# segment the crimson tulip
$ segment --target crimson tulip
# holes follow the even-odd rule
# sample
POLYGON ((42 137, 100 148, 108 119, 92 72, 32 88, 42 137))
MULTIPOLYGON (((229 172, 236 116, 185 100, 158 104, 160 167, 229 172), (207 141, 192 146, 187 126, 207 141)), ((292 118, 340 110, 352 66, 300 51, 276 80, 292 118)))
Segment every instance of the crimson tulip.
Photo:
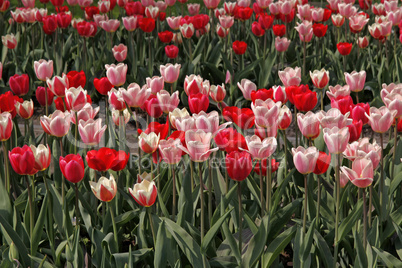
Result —
POLYGON ((349 129, 350 136, 349 139, 349 143, 356 141, 360 138, 363 125, 362 120, 357 120, 359 121, 354 120, 353 123, 347 126, 349 129))
POLYGON ((44 16, 42 20, 43 24, 43 29, 46 34, 50 35, 54 33, 57 29, 57 19, 56 15, 46 15, 48 16, 44 16))
POLYGON ((37 171, 35 168, 35 158, 31 148, 27 145, 22 146, 24 147, 16 147, 11 150, 8 154, 10 162, 11 165, 15 172, 21 175, 32 175, 36 173, 37 171))
POLYGON ((252 15, 253 11, 250 7, 243 7, 237 6, 235 9, 234 13, 234 17, 242 21, 246 21, 246 20, 250 19, 251 15, 252 15))
POLYGON ((26 74, 24 74, 20 75, 16 74, 12 76, 11 76, 9 80, 9 84, 10 88, 15 95, 20 96, 26 95, 29 91, 29 76, 26 74))
POLYGON ((146 130, 142 131, 141 129, 138 129, 138 133, 140 134, 143 132, 147 133, 145 134, 151 134, 149 133, 154 132, 157 136, 158 134, 160 135, 160 139, 164 139, 166 138, 168 134, 169 126, 166 122, 166 124, 161 124, 157 122, 151 122, 148 126, 146 130))
POLYGON ((105 97, 108 93, 113 87, 113 86, 110 82, 107 77, 103 77, 99 79, 97 78, 94 79, 94 85, 96 89, 101 95, 105 95, 105 97))
POLYGON ((100 14, 100 11, 98 7, 96 6, 87 6, 89 7, 85 7, 85 19, 89 20, 93 20, 93 16, 96 14, 100 14))
POLYGON ((2 112, 4 113, 0 113, 0 141, 4 141, 8 140, 11 136, 12 131, 13 127, 12 115, 8 112, 2 112))
POLYGON ((16 111, 15 106, 16 102, 23 102, 23 100, 17 96, 14 96, 11 91, 7 91, 6 93, 0 95, 0 111, 4 112, 8 112, 12 115, 13 119, 16 115, 16 111))
POLYGON ((341 42, 337 44, 337 48, 340 54, 344 56, 349 55, 352 49, 352 43, 342 42, 341 42))
POLYGON ((165 47, 165 52, 168 58, 169 58, 173 59, 177 57, 179 52, 179 48, 177 46, 173 45, 169 45, 165 47))
POLYGON ((70 12, 61 12, 56 15, 57 19, 57 23, 59 28, 65 29, 69 27, 72 19, 72 16, 70 12))
POLYGON ((331 162, 331 155, 324 152, 320 151, 318 157, 315 168, 313 172, 313 173, 318 175, 322 174, 326 172, 331 162))
POLYGON ((259 89, 256 91, 252 91, 251 94, 251 99, 254 104, 255 102, 255 100, 259 99, 264 101, 268 99, 273 99, 273 94, 274 92, 272 88, 268 89, 262 88, 264 89, 259 89))
POLYGON ((171 42, 173 37, 173 32, 169 31, 162 31, 164 32, 159 32, 158 35, 160 41, 167 44, 171 42))
POLYGON ((126 166, 128 162, 130 157, 129 154, 128 154, 122 150, 118 150, 120 151, 115 151, 115 158, 111 167, 112 170, 115 171, 119 171, 123 170, 126 166))
POLYGON ((327 31, 328 27, 328 25, 326 25, 319 23, 314 23, 313 26, 313 32, 315 36, 319 38, 324 37, 327 31))
POLYGON ((86 157, 86 161, 89 167, 92 169, 103 172, 108 170, 112 168, 114 166, 114 162, 116 158, 116 151, 113 149, 105 147, 103 147, 98 150, 92 150, 87 152, 86 157))
POLYGON ((84 163, 82 157, 78 154, 69 154, 64 157, 60 155, 59 163, 62 173, 67 180, 73 183, 77 183, 81 181, 84 177, 84 172, 85 174, 84 167, 84 163))
POLYGON ((188 98, 189 108, 191 113, 195 113, 197 114, 202 111, 206 112, 208 110, 209 104, 209 100, 208 96, 201 93, 196 93, 198 94, 192 94, 188 96, 188 98))
POLYGON ((242 129, 249 129, 253 127, 255 122, 254 121, 254 114, 251 108, 243 108, 241 109, 237 107, 233 106, 230 107, 225 107, 223 110, 222 114, 226 121, 230 121, 234 123, 240 127, 242 129))
POLYGON ((81 86, 83 88, 85 88, 86 82, 86 77, 85 72, 81 70, 80 72, 76 71, 71 71, 67 73, 67 77, 69 82, 69 86, 70 88, 73 87, 77 88, 81 86))
POLYGON ((244 151, 240 152, 238 151, 234 151, 226 155, 226 160, 225 162, 226 166, 226 170, 230 178, 236 181, 242 181, 247 178, 253 168, 252 161, 250 154, 244 151))
POLYGON ((139 20, 139 26, 142 31, 148 33, 152 32, 155 28, 155 20, 152 18, 143 18, 139 20))
POLYGON ((236 40, 235 42, 234 40, 232 47, 235 54, 239 55, 243 55, 246 51, 247 47, 247 43, 243 41, 240 41, 236 40))
POLYGON ((231 128, 226 128, 217 133, 218 134, 214 137, 214 141, 221 151, 226 151, 228 154, 234 151, 239 151, 239 148, 248 149, 246 141, 243 135, 237 132, 235 129, 231 128))
POLYGON ((286 26, 281 24, 277 24, 272 26, 273 32, 275 36, 283 37, 286 33, 286 26))
POLYGON ((265 33, 265 31, 258 22, 253 22, 252 25, 251 29, 253 34, 258 37, 260 37, 264 35, 265 33))

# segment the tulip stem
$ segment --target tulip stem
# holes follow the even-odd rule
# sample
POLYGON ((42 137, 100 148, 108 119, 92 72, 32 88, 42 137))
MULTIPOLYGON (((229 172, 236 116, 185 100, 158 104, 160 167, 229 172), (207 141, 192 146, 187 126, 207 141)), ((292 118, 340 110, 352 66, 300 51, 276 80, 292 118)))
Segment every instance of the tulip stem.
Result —
POLYGON ((272 181, 271 174, 272 176, 271 167, 271 156, 269 156, 267 160, 268 162, 267 175, 266 192, 266 209, 268 214, 270 213, 271 197, 272 185, 272 181))
POLYGON ((283 130, 284 146, 284 158, 285 162, 284 160, 285 172, 285 178, 287 175, 287 170, 288 172, 287 167, 287 140, 286 129, 283 130))
MULTIPOLYGON (((242 207, 241 190, 241 181, 239 181, 237 182, 238 186, 237 193, 238 193, 238 197, 239 213, 239 218, 238 235, 239 233, 238 240, 239 244, 238 245, 239 249, 240 257, 242 256, 242 207)), ((240 268, 241 266, 242 258, 240 258, 240 268)))
MULTIPOLYGON (((65 192, 65 178, 63 174, 62 175, 62 205, 64 209, 65 192)), ((62 138, 60 136, 59 140, 60 146, 60 156, 63 156, 64 155, 63 150, 62 138)))
POLYGON ((212 178, 211 161, 209 157, 208 160, 208 169, 209 173, 208 182, 208 219, 209 225, 211 228, 212 214, 212 178))
POLYGON ((76 222, 76 228, 80 227, 79 226, 79 208, 78 204, 79 194, 78 187, 78 183, 79 182, 75 183, 75 206, 76 222))
MULTIPOLYGON (((172 220, 176 219, 175 218, 176 212, 176 185, 175 170, 174 165, 170 165, 172 174, 173 187, 173 191, 172 195, 173 199, 172 212, 172 220)), ((157 179, 160 180, 160 178, 157 179)))
POLYGON ((369 203, 368 218, 368 223, 370 229, 371 227, 371 223, 372 225, 371 221, 372 215, 371 217, 372 213, 372 194, 373 186, 372 183, 369 187, 369 203))
POLYGON ((263 53, 263 63, 265 64, 266 59, 266 55, 267 39, 267 33, 264 33, 264 37, 262 38, 264 38, 263 53))
POLYGON ((366 196, 366 191, 364 187, 363 190, 363 242, 364 250, 366 250, 367 244, 367 213, 366 196))
POLYGON ((5 169, 6 179, 5 183, 8 194, 10 194, 10 179, 9 168, 7 152, 7 141, 3 141, 2 143, 3 149, 3 154, 5 169))
POLYGON ((324 111, 324 96, 325 88, 326 87, 322 88, 321 95, 321 110, 324 111))
POLYGON ((355 92, 356 100, 356 104, 360 103, 359 102, 359 99, 358 92, 355 92))
MULTIPOLYGON (((346 56, 343 56, 343 71, 346 72, 346 56)), ((344 78, 346 84, 346 80, 345 79, 347 78, 344 78)))
POLYGON ((45 115, 48 116, 48 97, 46 85, 46 81, 44 81, 45 95, 45 115))
POLYGON ((317 194, 317 205, 316 218, 317 230, 319 230, 320 222, 319 223, 320 215, 320 211, 321 195, 321 184, 320 175, 316 175, 317 177, 317 185, 318 189, 317 194))
POLYGON ((204 198, 203 194, 204 186, 202 175, 202 162, 200 162, 198 163, 199 167, 199 170, 200 194, 201 210, 201 214, 200 216, 201 220, 201 242, 203 241, 204 237, 204 198))
POLYGON ((295 123, 294 127, 295 135, 296 145, 296 149, 298 146, 298 130, 297 115, 297 109, 295 105, 294 107, 294 113, 295 123))
POLYGON ((125 136, 125 126, 124 115, 123 111, 120 111, 119 114, 119 118, 120 136, 120 149, 123 149, 121 150, 126 151, 125 136))
POLYGON ((262 169, 263 161, 261 158, 260 163, 259 171, 260 185, 260 195, 261 211, 261 219, 264 215, 264 211, 265 209, 264 205, 265 201, 264 202, 263 185, 263 180, 262 169))
POLYGON ((395 119, 394 136, 394 141, 393 156, 391 172, 391 181, 394 177, 395 162, 396 154, 396 150, 398 143, 397 127, 398 125, 398 118, 395 119))
POLYGON ((189 158, 190 172, 191 188, 191 192, 193 191, 194 187, 194 170, 193 163, 189 158))
POLYGON ((384 180, 384 159, 383 155, 384 151, 383 146, 383 135, 384 134, 380 133, 381 152, 381 176, 379 188, 380 209, 379 211, 380 217, 380 226, 382 226, 382 220, 383 220, 382 216, 383 198, 384 180))
POLYGON ((77 111, 74 112, 75 116, 75 144, 74 153, 77 154, 78 138, 78 116, 77 111))
MULTIPOLYGON (((116 226, 115 218, 113 210, 113 206, 112 206, 109 201, 107 204, 108 204, 109 209, 112 222, 112 223, 114 238, 117 248, 119 247, 118 234, 118 232, 116 226)), ((152 232, 153 234, 153 227, 151 224, 152 232)), ((149 214, 150 216, 150 213, 149 214)))
POLYGON ((191 38, 189 38, 188 41, 189 51, 190 61, 191 63, 193 59, 192 50, 191 38))
POLYGON ((307 213, 307 200, 308 196, 307 181, 307 176, 305 173, 304 178, 304 187, 305 189, 304 200, 305 198, 304 203, 303 220, 303 232, 305 235, 306 231, 306 227, 307 213))
POLYGON ((334 252, 334 258, 333 256, 334 262, 334 267, 336 267, 338 254, 338 226, 339 220, 340 192, 340 154, 336 154, 336 158, 335 175, 335 180, 336 186, 335 184, 336 196, 336 209, 335 224, 335 228, 334 247, 335 245, 334 252))
MULTIPOLYGON (((29 175, 26 175, 25 178, 27 186, 28 196, 29 208, 30 212, 29 232, 30 230, 30 240, 31 256, 35 256, 35 252, 33 252, 33 226, 34 220, 33 209, 33 205, 32 194, 29 181, 29 175)), ((31 267, 33 267, 33 260, 31 260, 31 267)))
POLYGON ((305 76, 306 68, 306 42, 303 42, 303 71, 302 69, 303 73, 303 77, 302 78, 306 77, 305 76))

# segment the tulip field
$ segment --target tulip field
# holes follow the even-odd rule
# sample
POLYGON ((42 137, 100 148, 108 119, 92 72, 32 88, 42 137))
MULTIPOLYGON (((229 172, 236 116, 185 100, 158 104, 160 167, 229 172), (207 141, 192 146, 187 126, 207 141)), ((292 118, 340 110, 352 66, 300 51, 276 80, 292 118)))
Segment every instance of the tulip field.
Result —
POLYGON ((0 0, 0 148, 0 267, 184 267, 402 267, 402 43, 402 6, 398 0, 332 0, 313 2, 306 0, 158 0, 0 0))

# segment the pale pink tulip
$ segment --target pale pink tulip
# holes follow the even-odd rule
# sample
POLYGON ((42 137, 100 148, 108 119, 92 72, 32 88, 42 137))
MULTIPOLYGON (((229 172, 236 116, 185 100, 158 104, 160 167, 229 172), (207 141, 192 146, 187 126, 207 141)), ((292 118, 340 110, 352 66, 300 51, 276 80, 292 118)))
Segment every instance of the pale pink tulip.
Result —
POLYGON ((275 103, 272 99, 268 99, 265 101, 258 99, 255 101, 256 102, 251 104, 251 109, 252 109, 255 116, 255 124, 259 126, 260 127, 268 128, 272 126, 276 126, 278 118, 279 112, 281 106, 281 102, 277 102, 275 103))
POLYGON ((165 65, 160 65, 160 71, 161 75, 166 83, 172 83, 176 82, 179 76, 180 72, 181 65, 179 64, 175 64, 173 65, 169 63, 165 65))
POLYGON ((138 17, 134 16, 130 16, 128 17, 124 17, 122 18, 123 24, 127 31, 135 31, 133 30, 137 29, 138 21, 138 17))
POLYGON ((314 70, 312 73, 310 70, 310 76, 313 83, 316 88, 321 89, 322 89, 328 85, 329 81, 329 72, 324 69, 319 70, 314 70))
POLYGON ((183 37, 188 39, 192 37, 194 35, 195 29, 192 23, 188 24, 184 24, 180 26, 180 31, 183 37))
MULTIPOLYGON (((120 119, 121 119, 120 115, 120 111, 115 109, 112 109, 112 119, 114 123, 116 126, 120 126, 120 119)), ((124 109, 123 112, 123 123, 126 124, 129 122, 131 116, 130 112, 126 109, 124 109)), ((135 119, 135 114, 133 116, 135 119)))
POLYGON ((267 9, 269 6, 273 1, 271 0, 256 0, 256 2, 261 9, 267 9))
POLYGON ((171 112, 175 109, 176 109, 180 101, 179 96, 178 97, 179 92, 177 91, 175 91, 171 96, 169 92, 165 90, 162 90, 156 94, 161 109, 164 113, 168 113, 171 112))
POLYGON ((170 139, 166 140, 161 140, 158 147, 159 147, 159 151, 162 158, 167 164, 176 164, 180 162, 182 155, 183 150, 179 148, 179 145, 181 145, 181 143, 180 139, 170 139))
POLYGON ((112 108, 121 111, 127 108, 123 97, 122 92, 124 89, 120 88, 122 89, 117 90, 114 88, 112 88, 108 93, 108 101, 112 108))
POLYGON ((292 121, 292 114, 289 108, 285 105, 283 105, 280 110, 279 112, 278 119, 278 129, 282 130, 286 130, 290 125, 292 121))
POLYGON ((155 132, 150 132, 152 133, 147 134, 144 132, 142 132, 138 138, 138 142, 141 149, 146 153, 151 154, 157 150, 160 138, 160 134, 156 135, 155 132))
POLYGON ((344 18, 341 14, 337 13, 339 14, 334 14, 331 16, 331 20, 332 20, 334 26, 338 27, 338 28, 342 26, 345 20, 345 16, 344 18))
POLYGON ((184 114, 183 115, 179 117, 175 117, 175 125, 177 130, 187 132, 185 131, 197 129, 195 127, 195 120, 192 116, 184 114))
POLYGON ((198 130, 196 131, 192 130, 188 130, 185 134, 185 139, 187 148, 181 145, 178 145, 179 148, 189 155, 192 161, 197 162, 202 162, 206 161, 209 157, 211 153, 216 151, 220 148, 217 147, 210 150, 210 145, 212 137, 212 133, 207 133, 202 130, 198 130))
POLYGON ((341 167, 342 172, 345 174, 354 185, 360 188, 365 188, 371 185, 373 181, 373 177, 374 173, 373 164, 370 159, 366 158, 359 158, 352 162, 352 169, 345 167, 341 167))
POLYGON ((277 147, 277 142, 275 137, 269 137, 262 140, 259 136, 255 135, 251 136, 247 136, 245 137, 248 149, 249 150, 244 150, 250 153, 253 158, 253 159, 260 160, 270 157, 275 151, 277 147))
POLYGON ((312 19, 316 22, 321 22, 323 21, 324 13, 324 9, 322 8, 313 8, 311 13, 312 17, 312 19))
POLYGON ((297 22, 297 26, 295 28, 300 35, 305 36, 309 35, 311 30, 312 30, 312 22, 310 21, 305 20, 301 23, 297 22))
POLYGON ((316 147, 308 147, 307 149, 303 147, 300 146, 296 148, 292 148, 293 160, 295 166, 298 171, 302 174, 308 174, 313 172, 315 168, 316 164, 319 154, 319 152, 316 147))
POLYGON ((343 3, 339 3, 338 5, 339 13, 344 17, 349 19, 351 17, 357 13, 357 8, 352 5, 354 4, 348 3, 350 4, 343 3))
POLYGON ((147 6, 145 10, 145 13, 146 17, 152 18, 156 20, 158 18, 159 14, 159 12, 160 12, 158 7, 151 6, 147 6))
POLYGON ((51 60, 47 61, 43 59, 34 62, 34 67, 35 73, 38 79, 42 81, 46 81, 48 79, 52 77, 53 73, 53 61, 51 60))
POLYGON ((195 94, 201 92, 202 92, 203 86, 203 78, 199 75, 192 74, 189 76, 186 75, 184 82, 184 90, 187 95, 195 94))
POLYGON ((212 133, 213 137, 220 131, 227 127, 227 126, 231 124, 231 122, 227 122, 221 125, 219 125, 219 115, 217 111, 213 111, 209 113, 208 114, 203 111, 201 111, 201 112, 197 114, 193 114, 193 116, 195 124, 195 129, 200 130, 202 130, 207 133, 212 133))
POLYGON ((358 92, 363 91, 366 78, 366 73, 364 70, 359 72, 354 71, 351 73, 344 73, 346 82, 348 85, 350 90, 354 92, 358 92))
POLYGON ((8 140, 11 136, 12 130, 13 130, 13 126, 12 115, 8 112, 2 112, 4 113, 0 113, 0 141, 4 141, 8 140))
POLYGON ((217 8, 217 7, 219 4, 220 0, 203 0, 203 1, 205 5, 208 9, 213 9, 217 8))
POLYGON ((9 49, 14 49, 17 45, 17 40, 13 33, 2 36, 2 41, 3 45, 9 49))
POLYGON ((212 99, 216 102, 219 103, 223 101, 226 95, 226 92, 224 84, 220 85, 214 86, 216 85, 214 85, 210 87, 209 94, 212 99))
POLYGON ((82 120, 79 121, 78 129, 80 134, 81 139, 85 144, 90 146, 94 146, 99 144, 104 133, 107 127, 105 124, 102 128, 102 119, 100 118, 96 120, 90 119, 86 121, 82 120))
POLYGON ((131 83, 128 87, 127 89, 122 89, 121 92, 123 98, 129 107, 133 107, 136 108, 141 107, 151 94, 151 89, 149 89, 145 84, 141 89, 139 85, 135 83, 131 83))
POLYGON ((283 71, 278 71, 278 74, 281 80, 285 87, 294 86, 299 86, 301 82, 301 68, 299 67, 297 67, 294 69, 290 67, 286 67, 283 71))
POLYGON ((318 137, 320 133, 320 123, 319 119, 317 115, 310 111, 305 114, 301 113, 297 113, 297 123, 302 135, 308 139, 314 139, 318 137))
POLYGON ((391 93, 386 95, 383 100, 385 104, 390 111, 397 111, 395 116, 396 118, 400 118, 402 115, 402 89, 398 91, 396 90, 391 91, 391 93))
POLYGON ((280 9, 279 2, 274 2, 269 5, 269 10, 272 15, 276 15, 280 14, 280 9))
POLYGON ((200 4, 188 4, 187 7, 190 15, 193 16, 198 14, 200 9, 200 4))
POLYGON ((399 24, 402 19, 402 10, 400 9, 393 9, 393 11, 391 11, 387 12, 387 16, 388 20, 389 21, 391 22, 393 26, 395 26, 399 25, 399 24))
POLYGON ((164 88, 164 80, 163 76, 154 76, 151 78, 147 77, 146 80, 147 87, 151 90, 151 93, 156 95, 159 92, 164 88))
POLYGON ((165 1, 157 1, 155 4, 156 7, 158 7, 160 12, 164 12, 167 8, 168 5, 167 4, 165 1))
POLYGON ((120 63, 117 65, 113 64, 109 65, 106 64, 105 66, 106 70, 106 75, 111 84, 115 86, 122 86, 126 81, 127 68, 128 68, 126 64, 120 63))
POLYGON ((370 108, 370 115, 366 114, 365 114, 369 121, 368 122, 374 132, 380 133, 384 133, 388 131, 394 121, 395 115, 396 117, 397 112, 396 110, 390 111, 386 106, 382 106, 380 109, 373 107, 370 108))
POLYGON ((350 29, 351 29, 356 32, 360 32, 368 22, 370 20, 364 15, 359 15, 357 14, 349 18, 349 25, 350 29))
POLYGON ((63 72, 62 77, 58 76, 54 76, 52 79, 48 79, 46 80, 48 88, 53 92, 53 94, 57 96, 58 97, 64 97, 65 95, 66 89, 70 88, 69 87, 69 81, 67 76, 66 76, 63 72))
POLYGON ((275 38, 275 47, 278 52, 285 52, 288 48, 290 44, 291 41, 285 37, 280 38, 279 36, 275 38))
POLYGON ((180 21, 182 17, 183 16, 176 16, 178 17, 170 16, 172 17, 167 17, 166 20, 169 26, 172 30, 179 30, 180 26, 180 21))
POLYGON ((228 29, 232 27, 234 23, 234 17, 226 15, 223 15, 219 17, 219 21, 221 26, 226 29, 228 29))
POLYGON ((116 32, 120 25, 120 21, 116 19, 110 19, 108 20, 102 21, 99 23, 101 28, 107 32, 112 33, 112 32, 116 32))
POLYGON ((24 7, 29 8, 34 8, 35 6, 35 0, 23 0, 21 1, 24 6, 24 7))
POLYGON ((237 84, 238 88, 242 91, 243 95, 243 97, 247 100, 251 100, 251 92, 257 90, 257 86, 254 83, 247 79, 242 79, 240 83, 238 82, 237 84))
POLYGON ((341 97, 351 96, 350 95, 350 89, 348 85, 343 86, 337 85, 335 87, 331 86, 329 86, 329 91, 326 92, 327 95, 330 100, 335 99, 335 100, 341 97))
POLYGON ((94 14, 93 17, 93 19, 97 26, 100 27, 100 23, 101 21, 105 21, 108 20, 108 16, 105 14, 94 14))
POLYGON ((82 8, 83 8, 90 6, 93 2, 93 0, 78 0, 78 5, 82 8))
POLYGON ((237 5, 240 7, 249 7, 251 2, 250 0, 237 0, 237 5))
POLYGON ((343 128, 351 124, 353 120, 348 118, 350 113, 351 112, 347 112, 344 116, 344 114, 342 114, 340 110, 336 108, 332 108, 326 112, 324 111, 320 111, 317 115, 320 121, 322 128, 332 128, 334 127, 343 128))
POLYGON ((62 137, 66 135, 69 131, 71 119, 71 114, 67 111, 63 112, 59 110, 57 110, 52 114, 48 116, 41 116, 40 118, 40 122, 42 127, 47 134, 58 137, 62 137))
POLYGON ((334 127, 330 129, 328 128, 324 128, 323 130, 324 136, 324 140, 330 153, 337 154, 341 153, 345 150, 349 140, 350 135, 348 127, 341 128, 341 129, 337 127, 334 127))
POLYGON ((70 109, 76 112, 77 112, 83 108, 87 103, 87 91, 85 90, 80 86, 78 88, 72 87, 66 90, 65 97, 66 106, 70 109))
POLYGON ((366 137, 347 145, 346 149, 343 153, 346 158, 352 161, 353 161, 357 158, 361 158, 365 157, 370 159, 371 160, 373 164, 373 168, 376 169, 380 163, 382 150, 380 145, 376 143, 376 140, 372 143, 369 142, 369 138, 366 137))
POLYGON ((121 62, 125 60, 127 56, 127 46, 126 46, 123 44, 119 44, 118 46, 114 46, 112 50, 114 58, 119 62, 121 62))
POLYGON ((305 4, 303 5, 297 5, 298 14, 297 15, 299 19, 303 21, 304 20, 311 21, 312 19, 311 8, 309 4, 305 4))
POLYGON ((348 176, 341 171, 340 174, 340 187, 342 188, 346 187, 347 184, 349 180, 348 176))
POLYGON ((77 112, 72 112, 72 115, 71 120, 73 124, 76 124, 76 117, 77 117, 79 123, 82 119, 83 121, 87 121, 90 119, 94 119, 95 117, 98 113, 100 109, 100 107, 93 108, 90 103, 86 103, 82 109, 81 109, 77 112))
POLYGON ((292 11, 295 2, 294 1, 286 0, 285 1, 279 2, 278 1, 280 13, 284 15, 289 15, 292 11))
POLYGON ((301 42, 310 42, 312 40, 313 34, 313 29, 310 29, 308 33, 305 35, 301 35, 299 32, 299 37, 301 42))
POLYGON ((45 170, 50 166, 51 160, 51 153, 50 149, 48 145, 39 144, 38 147, 33 146, 35 145, 30 145, 30 147, 34 156, 35 160, 34 168, 39 171, 41 171, 45 170))
MULTIPOLYGON (((190 116, 186 108, 184 108, 180 110, 179 108, 175 108, 172 112, 169 113, 169 120, 171 125, 173 129, 177 129, 176 124, 176 119, 187 117, 189 117, 190 116)), ((193 121, 194 123, 194 120, 193 121)))

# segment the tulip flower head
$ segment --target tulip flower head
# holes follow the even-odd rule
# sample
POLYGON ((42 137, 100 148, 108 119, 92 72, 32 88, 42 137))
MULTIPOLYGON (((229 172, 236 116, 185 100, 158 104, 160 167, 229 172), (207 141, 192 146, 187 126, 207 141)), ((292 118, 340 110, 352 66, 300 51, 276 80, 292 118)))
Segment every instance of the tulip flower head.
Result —
POLYGON ((35 160, 34 168, 39 171, 41 171, 45 170, 49 167, 51 160, 51 153, 50 149, 48 145, 38 144, 40 145, 36 147, 33 145, 30 146, 32 152, 34 156, 35 160))
POLYGON ((15 172, 21 175, 32 175, 36 173, 37 171, 35 168, 35 157, 33 153, 31 148, 27 145, 22 146, 24 147, 16 147, 14 148, 10 151, 8 153, 9 160, 11 165, 15 172))
POLYGON ((98 182, 89 181, 90 185, 92 191, 97 198, 102 201, 106 202, 110 202, 115 196, 117 192, 117 184, 112 174, 109 179, 105 177, 101 177, 98 182))
POLYGON ((342 172, 345 174, 354 185, 360 188, 365 188, 371 185, 373 181, 373 177, 374 173, 373 164, 371 160, 367 158, 359 158, 355 160, 354 160, 352 164, 352 169, 345 167, 341 167, 342 172))
POLYGON ((316 166, 316 163, 319 156, 319 152, 316 147, 308 147, 307 149, 303 147, 299 146, 298 148, 292 148, 293 160, 295 166, 298 171, 302 174, 307 174, 313 172, 316 166))
MULTIPOLYGON (((154 182, 147 179, 143 179, 142 181, 135 184, 134 184, 133 188, 129 188, 129 192, 136 202, 140 205, 145 207, 149 207, 153 205, 155 203, 157 195, 157 190, 156 186, 154 182)), ((140 175, 142 176, 138 175, 139 178, 144 177, 144 174, 140 175)))
POLYGON ((67 180, 73 183, 77 183, 81 181, 83 179, 84 175, 84 165, 82 157, 78 154, 77 155, 73 154, 68 154, 70 155, 64 156, 66 157, 60 156, 59 163, 62 173, 67 180))
POLYGON ((236 151, 234 151, 226 155, 226 159, 225 163, 226 165, 226 169, 230 178, 236 181, 242 181, 247 178, 253 168, 252 163, 251 157, 249 153, 244 151, 242 152, 236 151))
POLYGON ((13 127, 12 115, 8 112, 4 112, 0 114, 0 141, 4 141, 8 140, 11 136, 12 131, 13 127))

